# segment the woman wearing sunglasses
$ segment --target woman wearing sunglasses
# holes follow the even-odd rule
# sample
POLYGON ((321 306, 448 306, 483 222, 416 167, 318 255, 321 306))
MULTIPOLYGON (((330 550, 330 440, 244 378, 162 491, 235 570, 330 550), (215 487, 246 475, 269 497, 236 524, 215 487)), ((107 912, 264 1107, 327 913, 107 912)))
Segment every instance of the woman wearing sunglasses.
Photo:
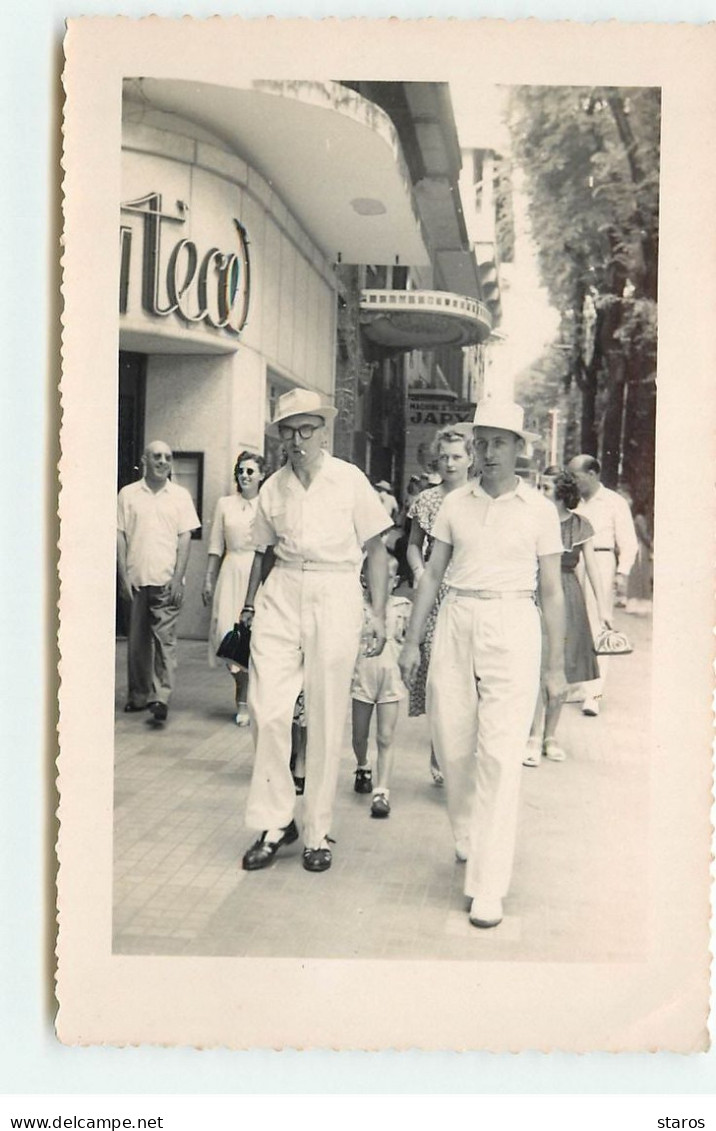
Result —
MULTIPOLYGON (((212 606, 209 639, 209 663, 212 668, 218 666, 216 652, 223 638, 233 627, 245 602, 249 576, 257 545, 253 537, 253 527, 257 505, 259 488, 265 476, 265 465, 263 457, 251 451, 242 451, 237 458, 234 469, 234 477, 237 488, 236 493, 218 500, 211 530, 207 570, 202 594, 203 604, 212 606)), ((236 724, 242 727, 250 724, 247 703, 248 673, 229 661, 227 665, 235 683, 236 724)))

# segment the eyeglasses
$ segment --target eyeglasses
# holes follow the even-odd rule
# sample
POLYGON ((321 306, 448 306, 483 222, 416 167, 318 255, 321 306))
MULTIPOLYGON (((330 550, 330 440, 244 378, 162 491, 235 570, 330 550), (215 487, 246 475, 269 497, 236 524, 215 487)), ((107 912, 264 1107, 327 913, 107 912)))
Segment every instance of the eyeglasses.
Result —
POLYGON ((238 474, 241 476, 247 476, 251 477, 258 473, 258 469, 250 467, 240 467, 238 470, 238 474))
POLYGON ((304 440, 308 440, 322 425, 303 424, 297 427, 280 424, 278 427, 278 433, 281 440, 286 441, 290 441, 297 435, 304 440))

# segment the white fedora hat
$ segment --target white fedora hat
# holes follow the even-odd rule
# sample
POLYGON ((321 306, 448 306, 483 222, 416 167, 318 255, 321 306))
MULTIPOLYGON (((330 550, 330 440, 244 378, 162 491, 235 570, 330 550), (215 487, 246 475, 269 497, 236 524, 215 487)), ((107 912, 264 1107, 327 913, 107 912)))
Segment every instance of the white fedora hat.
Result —
POLYGON ((321 417, 325 422, 334 419, 337 414, 337 408, 324 404, 319 394, 315 392, 301 388, 293 388, 279 397, 277 401, 272 422, 267 430, 271 434, 276 434, 278 424, 292 416, 301 415, 313 415, 321 417))
POLYGON ((482 426, 502 429, 515 433, 526 442, 534 442, 540 438, 538 434, 524 429, 524 411, 517 403, 488 398, 477 405, 473 421, 473 428, 482 426))

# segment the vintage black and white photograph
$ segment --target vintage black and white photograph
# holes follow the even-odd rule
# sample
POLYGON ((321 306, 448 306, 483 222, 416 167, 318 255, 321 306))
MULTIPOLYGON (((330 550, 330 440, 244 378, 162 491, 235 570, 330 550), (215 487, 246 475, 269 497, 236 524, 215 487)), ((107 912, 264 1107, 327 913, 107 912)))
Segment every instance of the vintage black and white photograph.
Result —
POLYGON ((113 947, 116 953, 401 959, 639 960, 645 949, 650 639, 656 375, 660 93, 656 88, 479 87, 441 82, 257 81, 234 87, 130 77, 124 84, 119 299, 118 564, 113 947), (216 653, 240 621, 253 627, 251 662, 216 653), (442 503, 452 496, 451 525, 437 525, 442 503), (550 677, 563 669, 566 687, 550 688, 550 677), (618 655, 595 655, 600 638, 618 655))
MULTIPOLYGON (((662 155, 665 70, 607 66, 524 69, 473 66, 446 33, 438 65, 424 66, 429 41, 418 38, 396 66, 370 67, 345 48, 361 27, 335 29, 339 48, 317 75, 305 25, 293 63, 231 68, 217 43, 216 73, 175 60, 178 28, 149 20, 158 53, 128 51, 123 67, 101 204, 102 324, 114 338, 114 391, 105 372, 99 415, 116 448, 115 481, 106 476, 93 508, 101 535, 85 580, 103 594, 94 696, 101 704, 102 824, 102 962, 165 993, 184 960, 196 971, 242 971, 230 994, 240 1015, 244 998, 297 972, 298 998, 316 993, 330 1015, 332 976, 386 996, 374 1040, 391 1042, 391 988, 408 975, 422 985, 421 1011, 466 980, 475 995, 509 977, 515 994, 530 969, 561 991, 551 1030, 534 985, 524 1043, 481 1020, 476 1047, 646 1048, 652 1007, 628 989, 601 1029, 591 975, 635 987, 660 949, 654 891, 673 879, 656 868, 664 852, 658 783, 666 731, 655 732, 652 638, 660 617, 659 554, 669 538, 660 516, 664 388, 661 375, 665 172, 662 155), (585 998, 584 1023, 571 1030, 570 999, 585 998)), ((202 1045, 232 1039, 203 1001, 183 1038, 202 1045)), ((127 1004, 120 1001, 104 1039, 133 1039, 127 1004)), ((145 1039, 172 1042, 172 1023, 155 1013, 145 1039)), ((85 173, 68 164, 68 191, 89 192, 85 173)), ((707 952, 684 999, 698 1003, 707 952)), ((699 1043, 699 1004, 693 1024, 673 1040, 699 1043)), ((690 829, 707 827, 707 787, 690 829)), ((708 891, 707 840, 696 887, 708 891)), ((555 36, 554 57, 569 63, 567 42, 555 36)), ((85 851, 82 868, 89 883, 100 879, 85 851)), ((72 710, 64 742, 72 757, 72 710)))

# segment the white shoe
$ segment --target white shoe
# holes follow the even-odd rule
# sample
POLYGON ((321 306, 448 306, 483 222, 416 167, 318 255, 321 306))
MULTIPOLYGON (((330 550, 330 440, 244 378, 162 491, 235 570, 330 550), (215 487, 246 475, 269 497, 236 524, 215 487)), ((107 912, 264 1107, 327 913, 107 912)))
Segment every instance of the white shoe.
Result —
POLYGON ((244 705, 240 705, 235 718, 236 725, 241 727, 250 726, 250 718, 248 708, 244 705))
POLYGON ((503 920, 503 913, 502 900, 495 898, 491 899, 475 897, 472 901, 469 917, 470 924, 480 928, 489 928, 497 926, 503 920))
POLYGON ((535 768, 540 766, 542 750, 540 739, 530 736, 527 742, 525 755, 522 762, 522 766, 535 768))
POLYGON ((582 707, 582 714, 591 717, 598 717, 600 710, 600 704, 598 699, 594 698, 588 698, 584 700, 582 707))

